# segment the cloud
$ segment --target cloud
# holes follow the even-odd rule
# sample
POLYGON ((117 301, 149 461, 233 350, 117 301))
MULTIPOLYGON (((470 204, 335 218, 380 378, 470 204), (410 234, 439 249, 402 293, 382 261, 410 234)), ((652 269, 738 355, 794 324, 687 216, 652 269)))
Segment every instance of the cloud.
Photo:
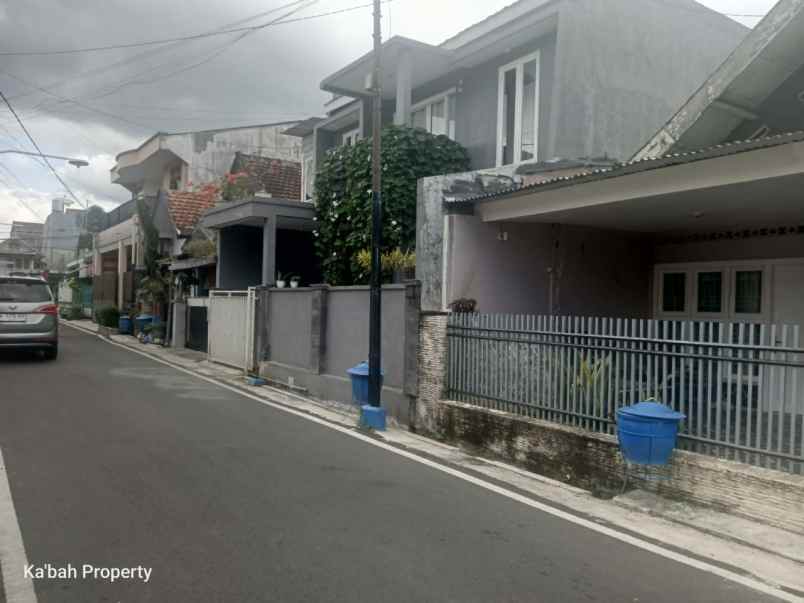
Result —
MULTIPOLYGON (((56 56, 5 56, 0 63, 0 88, 10 99, 45 152, 87 158, 92 164, 80 170, 61 164, 57 167, 80 196, 94 202, 118 203, 128 197, 127 191, 108 182, 108 170, 115 154, 135 146, 157 131, 183 131, 281 121, 321 114, 326 96, 319 88, 320 80, 371 49, 372 10, 366 8, 334 16, 266 28, 235 43, 235 34, 176 44, 56 56)), ((249 21, 243 19, 284 4, 287 0, 239 0, 235 2, 215 2, 211 0, 105 0, 101 2, 77 2, 73 0, 0 0, 0 50, 52 50, 173 37, 218 29, 226 25, 264 23, 283 12, 249 21)), ((399 0, 383 5, 384 35, 403 35, 436 44, 511 3, 512 0, 486 0, 477 3, 464 0, 399 0)), ((20 207, 19 198, 47 213, 51 198, 64 192, 54 177, 33 160, 1 156, 2 162, 15 176, 0 167, 0 223, 14 216, 31 219, 30 212, 20 207)), ((32 148, 11 115, 0 107, 0 148, 32 148)), ((773 0, 704 0, 715 11, 762 13, 772 6, 773 0)), ((326 0, 292 16, 297 17, 365 4, 367 0, 326 0)))

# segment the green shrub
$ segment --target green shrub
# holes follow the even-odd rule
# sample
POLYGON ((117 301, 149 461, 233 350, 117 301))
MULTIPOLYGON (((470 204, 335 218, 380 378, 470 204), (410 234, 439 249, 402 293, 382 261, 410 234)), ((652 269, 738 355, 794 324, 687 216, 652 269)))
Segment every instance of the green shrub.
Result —
MULTIPOLYGON (((332 284, 352 284, 366 281, 366 273, 355 260, 359 252, 371 245, 371 139, 364 139, 351 146, 342 146, 330 152, 324 160, 316 176, 316 249, 326 281, 332 284)), ((417 179, 429 176, 469 170, 469 159, 465 148, 446 137, 433 135, 423 130, 389 125, 382 131, 383 252, 388 253, 398 249, 411 251, 415 248, 416 220, 417 179)))
POLYGON ((118 309, 114 306, 108 305, 110 306, 104 306, 96 310, 97 323, 103 326, 117 328, 119 323, 119 318, 120 314, 118 309))

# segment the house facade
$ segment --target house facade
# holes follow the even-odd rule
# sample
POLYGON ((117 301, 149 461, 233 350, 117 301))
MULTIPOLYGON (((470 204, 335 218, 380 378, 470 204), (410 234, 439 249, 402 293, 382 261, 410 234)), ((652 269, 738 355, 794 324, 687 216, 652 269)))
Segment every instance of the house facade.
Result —
POLYGON ((44 224, 40 223, 26 222, 13 220, 12 223, 9 237, 22 242, 28 247, 36 251, 41 251, 44 224))
POLYGON ((30 273, 39 272, 41 256, 37 250, 30 248, 23 239, 10 239, 0 242, 0 275, 6 275, 17 272, 26 274, 30 273))
POLYGON ((50 272, 63 272, 68 264, 78 258, 79 237, 83 231, 83 222, 84 210, 70 208, 66 206, 68 202, 63 199, 53 199, 52 204, 52 210, 45 221, 42 234, 41 245, 41 253, 45 264, 50 272))
MULTIPOLYGON (((602 3, 591 0, 521 0, 436 46, 397 36, 382 45, 383 123, 413 126, 453 138, 468 150, 473 169, 485 169, 554 158, 605 157, 623 160, 630 158, 743 38, 748 30, 730 19, 689 0, 633 2, 617 0, 602 3)), ((372 69, 372 56, 368 53, 322 81, 321 88, 334 94, 325 118, 313 118, 285 131, 303 139, 304 198, 310 198, 317 164, 327 150, 370 135, 371 92, 367 89, 372 69)))
POLYGON ((421 179, 417 213, 417 278, 422 282, 422 307, 443 320, 434 336, 444 337, 450 363, 443 387, 455 399, 612 434, 618 408, 656 398, 685 415, 679 441, 687 449, 800 474, 804 465, 804 397, 801 386, 804 381, 804 229, 804 120, 801 73, 804 66, 804 6, 799 0, 781 0, 746 38, 633 153, 633 159, 617 162, 581 160, 545 161, 421 179), (444 314, 456 299, 474 299, 477 314, 444 314), (503 367, 482 362, 484 357, 508 359, 503 367))
POLYGON ((299 162, 301 158, 301 143, 298 138, 286 135, 282 132, 295 124, 292 122, 277 123, 224 129, 174 133, 157 133, 137 148, 117 154, 117 164, 111 169, 111 181, 124 187, 135 195, 154 196, 160 191, 183 191, 214 181, 218 181, 229 171, 238 152, 299 162))
POLYGON ((417 276, 423 281, 423 306, 440 310, 458 297, 476 298, 480 311, 662 318, 750 320, 804 325, 804 307, 798 301, 804 293, 804 208, 796 191, 803 121, 800 96, 804 85, 804 12, 799 2, 781 1, 733 52, 642 146, 634 149, 634 160, 615 164, 603 162, 547 162, 425 179, 420 185, 417 276))

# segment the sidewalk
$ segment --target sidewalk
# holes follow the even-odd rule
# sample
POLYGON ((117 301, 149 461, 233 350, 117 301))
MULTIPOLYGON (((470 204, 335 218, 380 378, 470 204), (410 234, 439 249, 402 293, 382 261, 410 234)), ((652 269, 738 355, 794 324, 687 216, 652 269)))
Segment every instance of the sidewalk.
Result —
MULTIPOLYGON (((804 535, 780 529, 719 512, 665 499, 646 492, 635 490, 609 500, 598 499, 588 492, 502 463, 468 454, 459 449, 411 433, 405 429, 391 425, 387 431, 375 434, 387 443, 430 458, 485 479, 598 523, 632 532, 647 540, 684 551, 712 563, 730 565, 766 583, 782 587, 804 598, 804 535)), ((243 391, 275 404, 279 404, 346 427, 357 428, 358 408, 339 403, 318 401, 270 386, 247 386, 242 371, 210 362, 204 353, 143 344, 128 335, 110 335, 109 341, 243 391)), ((98 325, 86 320, 61 323, 92 333, 98 333, 98 325)))

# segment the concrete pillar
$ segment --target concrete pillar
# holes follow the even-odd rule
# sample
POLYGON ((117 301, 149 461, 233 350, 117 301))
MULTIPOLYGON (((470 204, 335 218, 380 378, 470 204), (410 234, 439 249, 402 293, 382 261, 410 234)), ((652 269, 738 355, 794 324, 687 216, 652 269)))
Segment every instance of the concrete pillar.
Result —
POLYGON ((399 61, 396 73, 396 101, 394 119, 394 124, 400 126, 406 126, 411 124, 411 117, 410 113, 412 104, 412 59, 410 51, 405 50, 400 54, 399 61))
POLYGON ((270 306, 271 300, 269 288, 261 286, 256 288, 255 329, 255 347, 254 356, 256 363, 255 372, 259 373, 260 369, 260 363, 270 360, 270 306))
POLYGON ((117 289, 117 307, 121 310, 123 309, 124 297, 124 275, 126 271, 126 260, 125 247, 122 240, 118 240, 118 245, 117 280, 118 284, 117 289))
POLYGON ((172 330, 171 343, 173 348, 181 349, 185 348, 187 337, 186 329, 187 325, 187 305, 182 302, 173 302, 172 330))
POLYGON ((405 283, 405 299, 404 314, 405 328, 403 345, 404 349, 404 359, 403 392, 407 395, 415 398, 418 394, 418 363, 419 333, 421 310, 421 284, 417 281, 410 281, 405 283))
POLYGON ((324 370, 326 357, 326 340, 327 318, 329 285, 323 284, 318 285, 312 285, 313 292, 311 318, 310 366, 311 371, 317 374, 321 374, 324 370))
POLYGON ((266 219, 263 228, 262 257, 262 275, 261 284, 264 286, 273 286, 275 282, 276 272, 275 263, 276 241, 276 223, 275 219, 266 219))

